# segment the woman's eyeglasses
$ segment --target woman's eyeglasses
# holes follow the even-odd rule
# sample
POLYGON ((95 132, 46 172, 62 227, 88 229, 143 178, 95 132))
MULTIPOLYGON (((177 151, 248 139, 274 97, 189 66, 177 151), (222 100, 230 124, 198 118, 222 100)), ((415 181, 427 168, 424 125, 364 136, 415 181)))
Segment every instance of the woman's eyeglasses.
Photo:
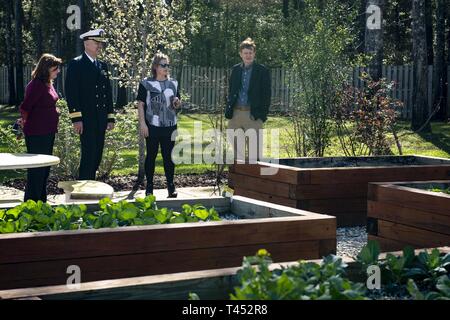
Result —
POLYGON ((159 66, 163 67, 161 68, 166 68, 170 67, 170 64, 159 64, 159 66))

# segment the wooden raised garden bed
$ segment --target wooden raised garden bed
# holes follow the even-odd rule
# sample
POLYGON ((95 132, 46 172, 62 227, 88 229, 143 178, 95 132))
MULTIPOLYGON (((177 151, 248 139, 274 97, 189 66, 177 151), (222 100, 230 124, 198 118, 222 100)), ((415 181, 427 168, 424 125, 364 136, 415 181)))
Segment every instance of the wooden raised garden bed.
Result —
MULTIPOLYGON (((178 200, 178 205, 201 203, 207 207, 214 205, 217 211, 224 213, 232 213, 244 219, 213 222, 205 222, 82 230, 7 234, 0 235, 0 289, 5 289, 65 284, 69 275, 66 272, 69 265, 80 266, 82 282, 209 269, 241 266, 243 256, 254 255, 258 249, 264 248, 270 251, 274 261, 288 261, 300 259, 315 259, 336 252, 336 217, 317 214, 237 196, 231 199, 221 197, 204 199, 178 200)), ((157 202, 161 208, 165 205, 161 202, 157 202)))
MULTIPOLYGON (((35 287, 6 290, 0 290, 0 299, 28 299, 57 300, 118 300, 122 299, 155 300, 187 300, 190 292, 195 292, 203 300, 226 300, 230 298, 229 294, 234 292, 234 288, 239 285, 237 273, 241 267, 206 270, 160 275, 118 279, 106 281, 97 281, 82 283, 79 288, 71 288, 64 285, 41 287, 35 287)), ((366 278, 360 276, 361 266, 354 260, 350 258, 342 258, 347 265, 346 274, 350 280, 355 281, 365 282, 366 278)), ((271 270, 298 264, 296 261, 275 263, 270 266, 271 270)), ((442 247, 437 249, 443 254, 450 253, 450 247, 442 247)), ((379 255, 381 260, 385 259, 387 253, 379 255)), ((320 263, 322 260, 310 260, 310 262, 320 263)), ((401 255, 401 252, 389 252, 395 255, 401 255)), ((415 251, 417 254, 424 249, 415 251)), ((426 250, 431 253, 431 248, 426 250)))
POLYGON ((428 191, 432 189, 439 189, 444 190, 450 188, 450 180, 445 181, 405 182, 387 183, 369 183, 368 208, 368 238, 379 241, 382 250, 398 250, 406 245, 410 245, 417 248, 450 245, 450 195, 442 192, 428 191))
POLYGON ((444 180, 450 178, 450 159, 446 159, 417 156, 381 156, 379 157, 348 157, 280 159, 279 164, 273 164, 261 162, 257 164, 236 164, 230 168, 229 183, 235 194, 310 211, 332 215, 337 217, 338 226, 348 226, 365 225, 367 217, 367 191, 369 182, 415 181, 426 180, 444 180), (278 168, 278 172, 274 175, 261 175, 261 169, 269 167, 278 168))

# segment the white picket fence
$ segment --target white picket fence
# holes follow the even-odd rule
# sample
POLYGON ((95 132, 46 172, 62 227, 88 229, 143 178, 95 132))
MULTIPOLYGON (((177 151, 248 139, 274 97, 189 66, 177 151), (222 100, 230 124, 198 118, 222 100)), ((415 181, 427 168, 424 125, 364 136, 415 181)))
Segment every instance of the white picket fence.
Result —
MULTIPOLYGON (((189 97, 189 102, 191 106, 205 109, 218 106, 223 103, 225 97, 228 84, 229 69, 193 66, 183 66, 180 79, 179 78, 181 90, 189 97)), ((284 68, 271 68, 272 86, 272 110, 287 111, 293 105, 296 92, 299 90, 298 80, 295 74, 284 68)), ((411 112, 413 77, 413 71, 412 66, 408 65, 402 66, 383 66, 383 76, 390 81, 394 81, 396 85, 393 91, 393 97, 404 102, 404 107, 402 113, 402 118, 407 119, 411 119, 411 112)), ((0 66, 0 104, 4 104, 8 102, 9 97, 8 80, 8 75, 6 66, 0 66)), ((432 85, 433 67, 429 66, 428 82, 429 80, 428 106, 431 111, 432 103, 432 85)), ((363 84, 359 76, 364 68, 355 68, 353 74, 353 85, 360 88, 363 84)), ((24 82, 25 86, 30 80, 32 68, 30 65, 24 68, 24 82)), ((133 101, 136 96, 135 88, 127 88, 127 101, 133 101)), ((116 102, 118 87, 118 81, 113 79, 113 98, 116 102)), ((56 89, 63 97, 65 92, 64 81, 59 81, 61 87, 56 89)), ((180 70, 175 67, 171 72, 173 77, 178 77, 180 70)), ((65 66, 60 75, 60 79, 65 79, 65 66)), ((448 73, 450 81, 450 67, 448 73)))

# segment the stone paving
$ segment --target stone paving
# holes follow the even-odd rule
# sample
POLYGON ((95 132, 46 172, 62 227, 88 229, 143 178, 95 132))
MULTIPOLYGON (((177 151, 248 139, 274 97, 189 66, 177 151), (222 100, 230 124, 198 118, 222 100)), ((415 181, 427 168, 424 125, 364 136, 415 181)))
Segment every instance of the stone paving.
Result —
MULTIPOLYGON (((219 192, 212 187, 189 187, 187 188, 177 188, 178 195, 178 199, 207 198, 214 196, 220 196, 219 192)), ((9 208, 20 204, 23 199, 23 191, 11 188, 0 186, 0 208, 9 208)), ((66 203, 97 203, 99 200, 74 200, 66 201, 66 195, 62 194, 63 195, 49 195, 47 198, 49 204, 54 205, 66 203)), ((145 196, 145 190, 140 190, 136 192, 124 191, 114 192, 113 200, 118 200, 131 199, 145 196)), ((168 194, 167 189, 158 189, 153 191, 157 200, 166 200, 168 194)))

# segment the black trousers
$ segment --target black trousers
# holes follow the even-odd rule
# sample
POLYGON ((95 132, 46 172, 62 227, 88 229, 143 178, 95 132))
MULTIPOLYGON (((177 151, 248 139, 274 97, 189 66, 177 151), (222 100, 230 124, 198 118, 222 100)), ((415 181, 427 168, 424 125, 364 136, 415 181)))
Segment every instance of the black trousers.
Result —
POLYGON ((168 184, 173 184, 174 177, 175 165, 171 157, 175 142, 171 140, 172 133, 176 130, 177 126, 167 127, 162 127, 148 126, 149 130, 149 135, 146 139, 146 147, 147 151, 145 163, 145 169, 147 184, 153 184, 153 179, 155 168, 155 161, 159 150, 159 146, 161 146, 161 151, 166 179, 168 184))
POLYGON ((79 180, 95 180, 96 176, 96 172, 98 169, 102 159, 105 137, 105 130, 95 130, 83 128, 85 130, 80 137, 81 145, 81 157, 79 171, 79 180))
MULTIPOLYGON (((28 169, 27 174, 27 181, 25 191, 24 201, 31 200, 37 201, 40 200, 46 203, 47 199, 47 189, 46 191, 47 182, 50 170, 50 167, 42 167, 40 168, 36 168, 28 169)), ((25 136, 25 140, 27 149, 27 153, 36 154, 52 155, 55 137, 55 134, 50 134, 46 135, 41 135, 25 136)))

